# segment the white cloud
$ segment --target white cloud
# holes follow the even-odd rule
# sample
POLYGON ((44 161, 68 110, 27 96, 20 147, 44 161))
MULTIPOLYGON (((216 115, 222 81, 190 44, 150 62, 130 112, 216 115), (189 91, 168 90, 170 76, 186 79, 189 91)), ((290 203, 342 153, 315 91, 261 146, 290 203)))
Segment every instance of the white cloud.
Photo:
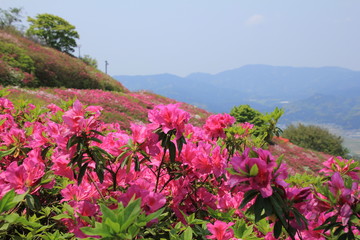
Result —
POLYGON ((265 17, 264 16, 259 14, 254 14, 256 15, 253 15, 246 20, 245 23, 248 27, 249 26, 257 25, 263 22, 265 17))

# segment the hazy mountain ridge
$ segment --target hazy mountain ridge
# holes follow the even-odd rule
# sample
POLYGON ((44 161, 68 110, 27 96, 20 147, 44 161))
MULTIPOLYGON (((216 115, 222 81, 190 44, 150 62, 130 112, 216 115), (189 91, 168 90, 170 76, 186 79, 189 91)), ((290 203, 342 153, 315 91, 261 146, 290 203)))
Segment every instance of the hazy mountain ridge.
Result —
POLYGON ((261 111, 270 111, 274 106, 285 107, 286 113, 281 122, 286 123, 293 121, 304 121, 318 123, 333 123, 349 129, 360 129, 360 103, 359 99, 360 85, 360 72, 338 67, 330 67, 312 68, 260 65, 247 65, 236 69, 229 70, 215 74, 199 73, 194 73, 184 77, 168 74, 144 76, 113 76, 128 88, 133 91, 144 89, 172 98, 202 107, 213 112, 229 112, 232 107, 241 104, 248 104, 261 111))

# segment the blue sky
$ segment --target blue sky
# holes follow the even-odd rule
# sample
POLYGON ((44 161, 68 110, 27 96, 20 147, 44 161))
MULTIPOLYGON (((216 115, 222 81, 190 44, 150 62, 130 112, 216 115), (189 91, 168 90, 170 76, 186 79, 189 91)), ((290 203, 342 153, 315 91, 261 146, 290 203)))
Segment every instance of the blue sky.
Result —
MULTIPOLYGON (((75 26, 80 35, 81 55, 87 54, 96 59, 100 69, 104 70, 105 60, 109 61, 108 74, 113 75, 136 75, 168 73, 184 76, 194 72, 215 73, 249 64, 266 64, 278 66, 312 67, 333 66, 343 67, 360 71, 360 0, 354 0, 222 0, 103 0, 63 0, 59 1, 41 0, 0 0, 0 8, 23 7, 24 15, 33 17, 40 13, 48 13, 57 15, 65 19, 75 26)), ((77 48, 74 54, 78 55, 77 48)))

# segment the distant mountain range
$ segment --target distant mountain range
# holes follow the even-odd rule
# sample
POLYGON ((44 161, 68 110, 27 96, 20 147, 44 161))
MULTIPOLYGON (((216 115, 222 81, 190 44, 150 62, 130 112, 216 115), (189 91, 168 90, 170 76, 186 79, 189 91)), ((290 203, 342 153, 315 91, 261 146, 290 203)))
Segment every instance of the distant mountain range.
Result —
POLYGON ((218 73, 219 74, 193 73, 186 77, 181 77, 169 74, 165 74, 142 76, 113 76, 132 91, 143 90, 149 90, 161 95, 204 108, 212 112, 229 112, 232 107, 243 104, 248 104, 252 107, 263 112, 271 111, 275 106, 284 107, 286 112, 281 123, 289 123, 295 121, 302 121, 316 123, 336 124, 347 129, 360 129, 360 71, 354 71, 347 69, 336 67, 308 68, 271 66, 267 65, 247 65, 239 68, 218 73))

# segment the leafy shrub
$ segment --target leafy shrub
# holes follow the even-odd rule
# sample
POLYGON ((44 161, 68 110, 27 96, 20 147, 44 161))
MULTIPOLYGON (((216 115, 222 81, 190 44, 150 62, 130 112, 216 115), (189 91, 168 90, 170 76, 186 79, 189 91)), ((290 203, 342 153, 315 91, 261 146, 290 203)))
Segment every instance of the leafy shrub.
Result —
POLYGON ((237 123, 243 123, 247 122, 255 125, 255 128, 253 130, 253 134, 256 136, 262 136, 264 140, 268 143, 272 143, 272 139, 274 135, 279 136, 282 130, 276 126, 277 123, 281 116, 283 115, 284 111, 283 109, 275 108, 274 112, 263 114, 247 105, 240 105, 232 108, 229 114, 235 118, 237 123))
POLYGON ((25 50, 12 43, 5 42, 0 40, 0 65, 1 71, 0 69, 1 85, 34 86, 36 85, 36 79, 33 74, 35 69, 35 65, 33 59, 27 54, 25 50))
POLYGON ((342 145, 343 141, 342 137, 335 135, 331 133, 326 129, 315 125, 310 125, 298 124, 297 126, 293 125, 289 125, 283 132, 282 136, 289 139, 293 143, 299 146, 330 154, 336 156, 341 156, 345 157, 349 151, 342 145))
POLYGON ((0 40, 1 44, 0 45, 0 59, 5 62, 10 66, 14 68, 18 68, 26 72, 31 73, 35 70, 34 62, 32 58, 27 54, 25 50, 19 47, 12 43, 8 43, 0 40))

